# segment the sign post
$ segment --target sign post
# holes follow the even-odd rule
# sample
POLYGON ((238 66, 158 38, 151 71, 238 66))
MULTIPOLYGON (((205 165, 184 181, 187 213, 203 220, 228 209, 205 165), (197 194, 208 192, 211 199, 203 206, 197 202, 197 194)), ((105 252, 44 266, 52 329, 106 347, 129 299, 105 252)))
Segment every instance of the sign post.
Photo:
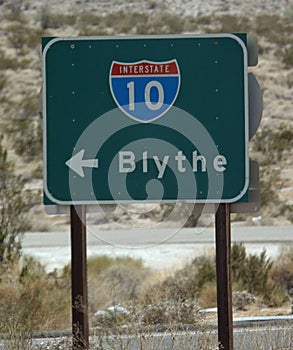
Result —
POLYGON ((89 347, 89 336, 88 313, 88 300, 87 277, 87 265, 86 242, 86 217, 85 206, 71 206, 71 266, 72 288, 72 335, 73 349, 82 349, 87 350, 89 347))
POLYGON ((230 211, 230 204, 220 204, 215 215, 216 223, 215 221, 216 237, 216 265, 217 287, 218 324, 218 336, 219 346, 225 350, 233 350, 233 327, 232 304, 232 292, 231 269, 231 234, 230 211))

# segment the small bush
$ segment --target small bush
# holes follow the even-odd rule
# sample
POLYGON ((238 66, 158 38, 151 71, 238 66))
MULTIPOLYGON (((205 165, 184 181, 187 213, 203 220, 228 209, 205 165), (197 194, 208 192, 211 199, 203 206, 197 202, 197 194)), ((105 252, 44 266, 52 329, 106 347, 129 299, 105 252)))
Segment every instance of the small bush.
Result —
POLYGON ((272 269, 271 274, 272 279, 280 289, 287 293, 292 287, 293 289, 293 246, 291 245, 289 246, 284 246, 276 260, 276 261, 272 269))
POLYGON ((250 22, 248 18, 235 16, 231 15, 223 15, 218 18, 218 19, 220 23, 220 32, 227 33, 236 33, 247 32, 247 26, 248 28, 250 22))
POLYGON ((92 257, 88 259, 88 271, 89 275, 97 276, 99 275, 107 269, 114 265, 122 265, 129 266, 135 268, 139 268, 143 269, 144 267, 142 261, 139 259, 134 259, 130 257, 120 257, 112 258, 106 255, 102 255, 98 256, 92 257))
POLYGON ((281 215, 287 217, 288 220, 292 223, 293 223, 293 204, 283 204, 278 212, 278 215, 281 215))
POLYGON ((279 21, 279 16, 275 15, 262 14, 264 15, 258 15, 255 21, 256 22, 256 26, 257 34, 265 36, 270 36, 272 32, 278 25, 279 21))
POLYGON ((252 304, 255 303, 256 299, 255 299, 254 295, 246 291, 236 291, 234 292, 233 293, 232 299, 233 301, 233 306, 239 310, 246 310, 246 308, 247 306, 252 304))
MULTIPOLYGON (((260 166, 260 186, 261 204, 262 206, 279 205, 280 201, 278 193, 278 188, 280 188, 284 185, 284 181, 281 176, 279 171, 280 170, 271 165, 278 164, 288 156, 293 146, 293 132, 289 127, 282 124, 275 130, 269 128, 265 128, 256 134, 253 140, 253 145, 252 143, 253 150, 257 152, 256 156, 258 157, 260 166)), ((281 208, 274 212, 281 214, 281 208)))
POLYGON ((107 295, 107 303, 111 305, 119 303, 125 303, 134 302, 138 300, 141 286, 145 279, 147 275, 147 271, 133 266, 122 264, 115 264, 102 272, 99 278, 101 288, 107 295))
POLYGON ((24 96, 20 103, 11 108, 10 112, 15 114, 5 124, 6 130, 10 137, 14 147, 15 152, 29 161, 41 159, 42 151, 42 129, 38 114, 39 107, 38 104, 38 98, 35 96, 24 96))
POLYGON ((7 82, 7 80, 4 74, 0 73, 0 92, 2 91, 5 86, 7 82))
POLYGON ((63 288, 55 274, 46 274, 43 266, 31 258, 25 258, 22 263, 17 263, 4 273, 1 274, 0 295, 0 306, 1 320, 0 333, 6 333, 17 340, 24 331, 27 334, 36 331, 42 331, 68 328, 70 324, 70 290, 63 288))
POLYGON ((107 30, 108 29, 100 29, 99 27, 91 26, 86 26, 81 29, 80 28, 79 35, 82 36, 106 36, 110 34, 107 30))
POLYGON ((15 12, 11 11, 13 12, 5 12, 3 16, 5 19, 11 22, 15 22, 24 23, 24 24, 28 22, 27 21, 24 15, 20 12, 15 12))
POLYGON ((292 72, 288 74, 287 77, 287 84, 289 89, 291 89, 293 86, 293 72, 292 72))
POLYGON ((20 15, 22 11, 23 1, 24 0, 10 0, 8 3, 8 8, 10 9, 11 13, 16 15, 20 15))
POLYGON ((198 269, 196 276, 196 278, 194 281, 196 284, 196 292, 198 293, 202 292, 203 287, 207 284, 210 283, 215 283, 216 281, 216 269, 215 262, 208 259, 206 259, 198 269))
POLYGON ((279 204, 280 200, 277 192, 275 186, 277 182, 277 175, 276 171, 275 171, 270 168, 266 167, 262 167, 260 170, 260 202, 261 206, 271 205, 273 203, 274 205, 279 204))
POLYGON ((254 295, 261 296, 266 303, 271 303, 276 291, 275 285, 271 282, 270 275, 273 263, 270 259, 266 257, 266 251, 264 250, 259 256, 252 254, 247 256, 246 253, 245 247, 241 244, 234 243, 232 247, 231 257, 232 279, 238 290, 242 291, 245 290, 254 295))
POLYGON ((198 311, 199 311, 199 306, 195 301, 191 301, 187 300, 182 302, 178 302, 170 301, 165 300, 152 305, 148 305, 141 311, 141 315, 139 317, 140 322, 145 325, 162 324, 160 325, 169 324, 191 324, 198 323, 199 319, 200 319, 198 311))
MULTIPOLYGON (((183 31, 186 32, 196 32, 194 31, 198 30, 199 24, 201 18, 196 18, 192 16, 188 16, 184 18, 184 26, 183 31)), ((204 23, 204 20, 203 21, 204 23)))
POLYGON ((158 17, 149 17, 146 23, 142 21, 137 26, 137 33, 140 34, 179 34, 183 32, 185 24, 185 20, 178 16, 165 13, 158 17))
MULTIPOLYGON (((164 203, 159 206, 160 210, 158 214, 160 221, 166 221, 171 220, 181 222, 184 227, 196 227, 199 217, 200 217, 202 208, 198 206, 194 205, 192 209, 190 204, 185 203, 181 203, 171 204, 164 203)), ((151 217, 152 220, 156 214, 152 212, 147 214, 143 217, 151 217)))
POLYGON ((142 261, 128 257, 121 257, 113 258, 103 255, 101 256, 93 257, 88 259, 89 300, 89 309, 91 314, 93 314, 97 311, 114 305, 121 304, 126 306, 135 304, 141 297, 143 286, 150 275, 150 271, 143 266, 142 261))
POLYGON ((146 34, 146 28, 148 20, 148 18, 146 14, 136 14, 134 13, 124 14, 117 12, 119 13, 112 14, 108 16, 103 19, 103 25, 107 27, 109 26, 113 28, 114 28, 115 32, 119 33, 136 34, 146 34))
POLYGON ((18 68, 19 66, 18 62, 16 60, 6 57, 5 53, 4 52, 0 50, 0 71, 3 70, 5 70, 4 71, 9 69, 14 70, 18 68))
POLYGON ((12 23, 8 28, 8 40, 11 46, 16 49, 28 48, 30 49, 37 48, 41 40, 42 35, 42 31, 35 28, 32 28, 28 26, 24 28, 24 24, 20 23, 12 23))
POLYGON ((22 233, 29 229, 30 227, 29 221, 27 215, 30 204, 30 195, 23 190, 24 185, 24 181, 21 177, 14 174, 14 168, 12 163, 7 160, 7 151, 3 148, 2 143, 3 138, 0 134, 0 215, 0 271, 1 273, 1 268, 5 270, 13 263, 18 260, 21 254, 21 244, 20 240, 22 233))
POLYGON ((204 15, 200 16, 197 19, 197 23, 201 25, 208 25, 212 24, 213 20, 212 16, 202 16, 204 15))
POLYGON ((283 53, 283 63, 285 63, 285 65, 289 68, 293 67, 293 47, 292 44, 289 48, 285 49, 285 51, 283 53))
POLYGON ((98 276, 104 271, 108 268, 113 265, 114 261, 114 259, 106 255, 102 255, 100 256, 92 257, 88 259, 87 267, 88 269, 88 274, 96 277, 98 276))
POLYGON ((29 118, 18 120, 17 124, 17 128, 13 135, 13 141, 15 150, 18 155, 25 157, 25 159, 31 161, 35 159, 41 159, 42 151, 42 129, 39 120, 33 117, 29 117, 29 118))
POLYGON ((285 18, 290 19, 288 20, 292 20, 293 18, 293 6, 291 6, 293 5, 289 6, 285 9, 284 14, 285 18))
MULTIPOLYGON (((77 25, 81 28, 87 25, 95 26, 99 25, 103 20, 105 24, 105 28, 107 26, 110 26, 114 24, 112 20, 111 22, 111 15, 106 16, 104 17, 89 13, 83 13, 77 17, 77 25)), ((117 20, 119 18, 118 16, 117 20)))
POLYGON ((8 40, 11 46, 16 49, 20 49, 24 46, 25 42, 26 35, 25 33, 23 24, 19 23, 14 23, 10 25, 9 25, 7 29, 8 31, 8 40))
POLYGON ((265 36, 268 42, 275 43, 279 45, 285 45, 288 43, 288 39, 292 34, 292 24, 285 18, 275 15, 264 14, 256 17, 255 22, 255 31, 257 35, 265 36))
POLYGON ((70 26, 74 27, 76 23, 77 17, 77 16, 73 14, 71 15, 65 14, 61 14, 53 13, 55 14, 50 13, 50 12, 47 6, 46 6, 42 8, 41 15, 41 26, 43 30, 46 29, 50 28, 55 29, 65 26, 70 26))
POLYGON ((74 13, 73 14, 69 14, 53 13, 50 11, 49 3, 45 3, 41 8, 40 15, 40 21, 42 30, 45 30, 50 28, 55 29, 65 26, 70 26, 74 27, 76 24, 76 20, 77 22, 78 15, 74 13))
POLYGON ((262 162, 263 165, 271 165, 283 159, 283 155, 291 150, 293 146, 293 132, 291 128, 284 124, 281 124, 277 129, 273 129, 269 127, 264 128, 255 135, 253 139, 253 150, 257 152, 261 152, 265 159, 262 162))
POLYGON ((122 33, 133 34, 169 34, 182 33, 187 26, 190 30, 191 26, 194 30, 194 21, 186 20, 179 16, 166 13, 163 13, 159 16, 149 16, 144 13, 128 13, 116 12, 103 16, 99 16, 86 13, 79 16, 77 22, 77 26, 81 34, 90 31, 92 33, 107 33, 109 28, 116 34, 122 33))
POLYGON ((208 308, 216 307, 217 305, 217 290, 216 283, 214 282, 212 283, 206 283, 203 287, 198 297, 198 302, 201 308, 205 309, 208 308))
POLYGON ((195 259, 183 268, 176 271, 174 275, 166 278, 166 279, 147 288, 145 293, 144 302, 147 304, 154 304, 163 300, 172 300, 175 302, 182 302, 186 300, 195 300, 199 298, 206 285, 214 283, 215 285, 215 263, 213 258, 207 257, 200 257, 195 259))

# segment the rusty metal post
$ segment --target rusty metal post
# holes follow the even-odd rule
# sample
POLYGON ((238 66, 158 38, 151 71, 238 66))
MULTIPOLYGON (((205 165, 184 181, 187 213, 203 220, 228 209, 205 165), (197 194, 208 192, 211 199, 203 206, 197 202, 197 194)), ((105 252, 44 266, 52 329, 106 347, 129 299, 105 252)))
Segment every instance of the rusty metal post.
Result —
POLYGON ((89 336, 88 313, 88 300, 87 277, 87 264, 86 241, 86 213, 85 206, 75 206, 71 205, 70 209, 71 219, 71 265, 72 287, 72 341, 73 343, 72 350, 87 350, 89 347, 89 336))
POLYGON ((232 304, 232 293, 231 270, 231 233, 230 210, 230 204, 220 204, 216 213, 216 226, 215 224, 216 232, 216 263, 217 285, 217 296, 218 318, 218 338, 221 349, 228 350, 233 350, 233 327, 232 304))

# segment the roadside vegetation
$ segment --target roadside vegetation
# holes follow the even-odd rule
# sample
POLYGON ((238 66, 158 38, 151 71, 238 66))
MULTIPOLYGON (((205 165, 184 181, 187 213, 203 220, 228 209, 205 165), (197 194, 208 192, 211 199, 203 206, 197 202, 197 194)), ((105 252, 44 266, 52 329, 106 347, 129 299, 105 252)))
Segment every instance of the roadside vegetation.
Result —
POLYGON ((287 217, 288 221, 293 222, 293 207, 292 203, 282 203, 278 194, 278 191, 282 189, 284 185, 284 180, 281 178, 279 168, 286 160, 292 157, 293 143, 293 133, 292 128, 284 123, 281 123, 277 128, 265 127, 260 130, 255 136, 252 141, 252 146, 254 153, 254 157, 258 162, 260 166, 260 177, 261 199, 261 206, 274 208, 273 216, 277 217, 283 215, 287 217))
MULTIPOLYGON (((163 325, 170 327, 178 327, 189 324, 200 329, 206 325, 205 316, 200 310, 216 306, 216 286, 215 257, 211 255, 196 258, 184 267, 166 275, 149 270, 138 260, 127 257, 121 258, 111 258, 106 256, 91 257, 88 262, 89 316, 91 327, 112 328, 135 324, 141 327, 152 327, 163 325)), ((0 305, 1 319, 0 334, 21 333, 27 334, 31 332, 70 329, 70 266, 66 266, 63 270, 46 273, 44 267, 32 258, 26 257, 13 262, 5 269, 1 269, 0 280, 0 305)), ((248 255, 243 244, 233 244, 232 253, 233 301, 235 312, 249 310, 253 306, 255 310, 285 306, 290 313, 289 291, 293 285, 293 246, 284 248, 275 261, 267 258, 265 249, 260 255, 248 255)))
POLYGON ((12 264, 20 258, 21 251, 20 235, 30 228, 28 217, 28 212, 32 197, 28 191, 24 192, 23 188, 26 182, 21 177, 14 174, 14 167, 12 163, 7 160, 7 152, 2 145, 3 141, 3 136, 0 135, 0 273, 8 268, 12 264))

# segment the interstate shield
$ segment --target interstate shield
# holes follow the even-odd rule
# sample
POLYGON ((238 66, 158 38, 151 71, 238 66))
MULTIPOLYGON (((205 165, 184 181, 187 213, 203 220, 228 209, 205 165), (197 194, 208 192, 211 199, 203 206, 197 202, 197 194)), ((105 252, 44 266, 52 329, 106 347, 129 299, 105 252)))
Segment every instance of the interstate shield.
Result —
POLYGON ((119 108, 129 117, 137 121, 145 123, 153 121, 164 115, 169 110, 176 100, 180 86, 180 73, 177 61, 174 59, 169 61, 157 62, 145 60, 129 63, 114 61, 112 63, 109 76, 110 89, 114 100, 119 108))

